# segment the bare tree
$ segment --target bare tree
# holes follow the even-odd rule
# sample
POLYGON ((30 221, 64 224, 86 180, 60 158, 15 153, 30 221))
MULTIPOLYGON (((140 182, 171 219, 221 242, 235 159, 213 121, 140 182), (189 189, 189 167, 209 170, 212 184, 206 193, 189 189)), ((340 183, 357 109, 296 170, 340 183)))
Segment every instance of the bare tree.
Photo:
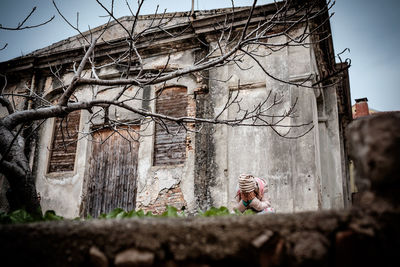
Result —
MULTIPOLYGON (((127 95, 126 92, 133 87, 139 91, 150 85, 157 85, 162 89, 155 93, 154 101, 163 91, 163 83, 190 74, 198 75, 205 79, 210 79, 204 73, 208 70, 228 64, 233 64, 242 69, 243 57, 251 58, 256 66, 260 67, 267 76, 279 82, 307 89, 319 88, 332 85, 332 79, 344 69, 328 73, 323 77, 310 77, 300 82, 291 82, 275 76, 264 67, 257 53, 261 47, 273 54, 288 46, 312 46, 331 37, 324 31, 329 21, 329 10, 335 2, 317 0, 277 2, 261 12, 256 9, 257 0, 248 9, 236 9, 233 4, 229 12, 210 21, 212 42, 206 42, 192 30, 198 21, 193 12, 187 15, 187 20, 178 27, 170 27, 175 17, 164 13, 159 14, 145 27, 139 27, 141 9, 144 1, 139 0, 137 10, 133 11, 130 4, 126 1, 127 6, 131 12, 132 20, 128 25, 114 16, 113 0, 108 6, 96 0, 107 14, 109 21, 101 27, 101 31, 84 33, 79 30, 78 21, 76 26, 67 19, 54 1, 53 3, 60 16, 79 33, 83 53, 80 60, 71 65, 74 73, 70 82, 65 85, 57 69, 51 68, 52 74, 60 81, 59 94, 55 94, 53 100, 45 99, 31 87, 26 86, 26 94, 17 95, 40 103, 34 109, 30 104, 21 110, 17 110, 12 100, 16 93, 7 91, 7 68, 2 75, 3 84, 0 94, 0 103, 7 108, 8 114, 0 119, 0 144, 2 148, 0 161, 1 171, 7 178, 14 193, 13 207, 25 207, 32 211, 39 207, 31 169, 27 158, 24 140, 39 128, 40 122, 53 117, 65 118, 70 113, 77 110, 86 110, 92 113, 88 123, 101 112, 105 127, 111 127, 118 135, 119 128, 131 125, 145 125, 154 122, 168 131, 171 123, 186 131, 198 131, 201 127, 192 127, 204 124, 220 124, 232 126, 269 127, 277 134, 285 138, 298 138, 311 130, 310 122, 294 125, 285 123, 287 118, 296 117, 295 110, 296 102, 279 114, 274 110, 285 102, 281 97, 270 92, 267 97, 251 108, 243 107, 239 89, 230 93, 223 109, 213 117, 184 116, 176 117, 129 105, 129 101, 142 100, 139 94, 127 95), (170 38, 178 37, 189 32, 193 33, 206 52, 192 65, 178 69, 170 67, 170 54, 162 67, 158 69, 147 69, 145 62, 145 50, 147 45, 155 40, 155 36, 161 33, 170 38), (116 43, 103 40, 103 35, 110 27, 112 20, 123 29, 124 37, 116 43), (128 111, 136 115, 134 120, 127 122, 117 121, 108 116, 109 107, 117 107, 128 111), (124 47, 118 53, 102 55, 97 54, 98 47, 105 44, 121 46, 122 42, 124 47), (92 99, 88 100, 79 100, 75 92, 84 85, 93 87, 92 99), (122 70, 119 78, 107 79, 99 75, 102 69, 113 67, 122 70), (118 91, 112 99, 97 97, 100 86, 113 87, 118 91), (221 114, 234 106, 239 111, 234 119, 221 119, 221 114), (291 134, 293 127, 302 129, 301 133, 291 134), (286 41, 282 42, 271 41, 283 36, 286 41), (304 29, 299 34, 298 29, 304 29)), ((30 14, 15 30, 22 29, 30 14)))

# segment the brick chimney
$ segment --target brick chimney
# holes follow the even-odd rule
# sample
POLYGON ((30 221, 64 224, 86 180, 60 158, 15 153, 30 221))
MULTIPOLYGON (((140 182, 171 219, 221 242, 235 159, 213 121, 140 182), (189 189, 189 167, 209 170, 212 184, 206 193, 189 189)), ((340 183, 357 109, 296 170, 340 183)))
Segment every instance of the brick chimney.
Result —
POLYGON ((355 105, 355 111, 353 115, 353 117, 354 119, 365 116, 368 116, 369 114, 368 99, 366 98, 358 98, 360 99, 355 99, 356 104, 355 105))

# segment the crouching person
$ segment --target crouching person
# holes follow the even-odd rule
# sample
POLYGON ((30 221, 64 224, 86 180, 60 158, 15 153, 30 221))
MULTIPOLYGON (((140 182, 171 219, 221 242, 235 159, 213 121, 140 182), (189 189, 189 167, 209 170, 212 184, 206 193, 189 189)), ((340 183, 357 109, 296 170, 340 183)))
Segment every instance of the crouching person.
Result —
POLYGON ((268 198, 267 193, 268 191, 266 182, 262 178, 258 178, 253 176, 249 174, 241 174, 238 181, 239 187, 236 197, 237 203, 236 207, 242 214, 245 210, 250 209, 258 213, 274 213, 275 211, 272 207, 268 198))

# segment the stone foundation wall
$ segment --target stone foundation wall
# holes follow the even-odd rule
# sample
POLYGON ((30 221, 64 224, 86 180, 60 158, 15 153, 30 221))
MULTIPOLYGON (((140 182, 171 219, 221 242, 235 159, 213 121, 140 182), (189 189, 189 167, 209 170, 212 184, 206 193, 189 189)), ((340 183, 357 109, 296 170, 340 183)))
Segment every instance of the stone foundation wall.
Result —
POLYGON ((149 219, 95 220, 84 222, 65 221, 22 225, 12 225, 2 226, 0 232, 1 241, 0 249, 4 266, 90 266, 94 262, 101 260, 93 266, 225 266, 286 266, 390 266, 390 260, 397 260, 397 250, 400 246, 400 213, 394 209, 381 210, 378 205, 367 211, 356 209, 350 211, 313 213, 221 217, 209 218, 175 219, 154 218, 149 219), (126 260, 117 262, 122 257, 126 260))

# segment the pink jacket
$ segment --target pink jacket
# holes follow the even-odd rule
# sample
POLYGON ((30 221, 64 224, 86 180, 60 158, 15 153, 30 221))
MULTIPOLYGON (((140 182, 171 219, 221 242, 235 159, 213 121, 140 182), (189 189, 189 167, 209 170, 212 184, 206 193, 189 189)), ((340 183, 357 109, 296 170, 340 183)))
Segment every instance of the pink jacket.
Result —
POLYGON ((255 179, 258 187, 259 189, 259 193, 256 198, 253 199, 250 204, 246 207, 243 203, 240 197, 240 190, 238 190, 236 197, 236 198, 238 202, 236 206, 236 207, 240 212, 244 212, 246 209, 251 208, 254 210, 259 212, 267 209, 272 207, 271 206, 270 201, 267 195, 268 190, 266 182, 262 179, 256 177, 255 179))

